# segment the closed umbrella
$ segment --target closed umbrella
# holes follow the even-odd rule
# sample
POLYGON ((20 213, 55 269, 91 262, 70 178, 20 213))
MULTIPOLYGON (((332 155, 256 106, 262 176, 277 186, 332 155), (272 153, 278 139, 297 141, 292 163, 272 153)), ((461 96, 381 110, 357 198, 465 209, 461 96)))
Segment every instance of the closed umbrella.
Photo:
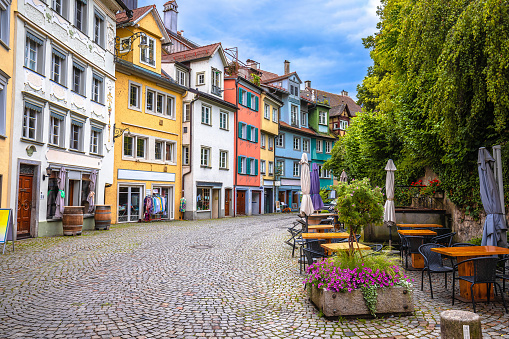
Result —
POLYGON ((340 176, 339 181, 341 182, 345 182, 346 184, 348 180, 347 179, 347 175, 345 171, 343 170, 340 176))
POLYGON ((323 202, 321 197, 319 193, 320 191, 320 182, 318 170, 318 166, 315 162, 312 165, 312 170, 310 176, 310 189, 311 199, 313 204, 314 210, 320 210, 324 207, 323 202))
POLYGON ((87 198, 89 205, 88 213, 90 213, 94 210, 95 204, 95 187, 96 183, 97 171, 93 170, 90 176, 89 193, 88 197, 87 198))
POLYGON ((300 210, 303 213, 307 216, 313 213, 314 211, 313 203, 311 199, 310 192, 310 174, 309 165, 306 153, 303 153, 300 163, 301 165, 301 183, 302 199, 301 203, 300 210))
POLYGON ((479 174, 481 199, 487 216, 484 225, 482 240, 481 245, 485 246, 489 245, 494 246, 507 247, 507 227, 505 221, 505 217, 502 211, 502 207, 497 185, 491 165, 495 161, 494 159, 486 148, 483 147, 478 150, 478 170, 479 174))
POLYGON ((385 170, 387 171, 386 180, 386 200, 384 208, 384 222, 390 222, 395 223, 396 219, 395 215, 394 192, 394 172, 397 170, 392 160, 393 159, 389 159, 386 165, 385 170))
POLYGON ((59 218, 63 217, 65 202, 65 191, 64 193, 66 178, 66 169, 63 167, 61 167, 60 170, 57 180, 58 191, 56 199, 56 205, 55 218, 59 218))

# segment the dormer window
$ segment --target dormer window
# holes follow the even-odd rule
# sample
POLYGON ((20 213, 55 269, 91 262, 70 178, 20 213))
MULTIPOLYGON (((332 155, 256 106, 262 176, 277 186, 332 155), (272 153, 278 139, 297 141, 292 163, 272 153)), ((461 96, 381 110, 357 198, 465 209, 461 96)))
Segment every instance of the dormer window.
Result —
POLYGON ((211 93, 216 95, 221 96, 221 71, 218 70, 214 68, 212 68, 211 77, 211 93))
POLYGON ((178 84, 187 87, 187 83, 188 73, 185 69, 181 68, 176 68, 176 79, 178 84))
POLYGON ((146 37, 146 42, 148 47, 144 49, 140 49, 141 56, 140 58, 142 63, 146 64, 150 66, 155 67, 155 62, 156 52, 155 48, 156 44, 155 39, 154 39, 150 37, 146 37))

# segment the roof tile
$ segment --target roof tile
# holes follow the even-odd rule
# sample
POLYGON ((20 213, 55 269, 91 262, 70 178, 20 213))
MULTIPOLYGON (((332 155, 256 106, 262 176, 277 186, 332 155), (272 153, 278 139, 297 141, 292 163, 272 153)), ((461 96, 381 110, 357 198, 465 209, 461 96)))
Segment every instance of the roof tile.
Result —
POLYGON ((153 8, 155 8, 155 5, 148 5, 150 6, 146 6, 134 9, 132 18, 129 19, 125 11, 117 13, 116 16, 116 23, 118 24, 122 24, 130 22, 134 22, 144 15, 147 12, 153 8))
POLYGON ((173 62, 177 61, 180 62, 184 62, 202 58, 210 57, 222 43, 215 43, 213 44, 204 46, 184 51, 182 51, 162 56, 162 60, 168 62, 173 62))

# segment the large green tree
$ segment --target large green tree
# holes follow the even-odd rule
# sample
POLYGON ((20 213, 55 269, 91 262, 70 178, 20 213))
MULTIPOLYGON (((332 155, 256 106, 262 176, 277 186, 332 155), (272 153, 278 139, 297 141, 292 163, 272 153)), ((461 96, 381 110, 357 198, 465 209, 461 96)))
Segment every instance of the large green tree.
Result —
POLYGON ((355 118, 346 135, 335 147, 332 158, 328 165, 337 176, 345 168, 353 177, 372 176, 375 181, 380 182, 384 163, 391 157, 398 167, 398 179, 408 183, 428 165, 437 172, 452 201, 470 210, 479 210, 480 206, 476 161, 478 148, 501 144, 503 148, 504 180, 509 189, 509 129, 509 0, 486 0, 482 1, 462 0, 445 1, 439 0, 382 0, 377 12, 380 18, 377 32, 363 40, 365 47, 369 49, 373 63, 358 90, 359 102, 366 112, 355 118))

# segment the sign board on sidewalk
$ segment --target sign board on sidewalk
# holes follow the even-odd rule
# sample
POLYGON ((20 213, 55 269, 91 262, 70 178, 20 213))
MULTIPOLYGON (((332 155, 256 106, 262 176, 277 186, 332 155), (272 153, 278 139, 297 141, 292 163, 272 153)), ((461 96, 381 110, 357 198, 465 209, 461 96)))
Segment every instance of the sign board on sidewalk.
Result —
POLYGON ((7 241, 12 241, 13 245, 13 249, 14 251, 13 229, 12 224, 12 220, 11 209, 0 209, 0 244, 4 243, 2 255, 5 251, 5 248, 7 241))

